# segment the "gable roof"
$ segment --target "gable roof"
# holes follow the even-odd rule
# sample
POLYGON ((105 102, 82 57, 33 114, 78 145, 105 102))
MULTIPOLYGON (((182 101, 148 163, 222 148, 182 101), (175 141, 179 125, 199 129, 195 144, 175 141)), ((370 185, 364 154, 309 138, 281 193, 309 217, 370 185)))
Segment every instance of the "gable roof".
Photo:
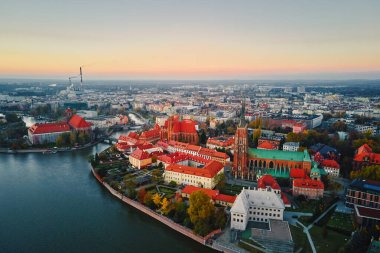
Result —
POLYGON ((91 127, 91 124, 86 121, 80 116, 76 114, 74 114, 71 118, 69 122, 69 125, 75 129, 85 129, 91 127))
POLYGON ((33 134, 42 134, 49 133, 62 132, 66 132, 70 131, 70 126, 65 122, 55 122, 53 123, 37 123, 33 125, 29 128, 29 132, 33 134))

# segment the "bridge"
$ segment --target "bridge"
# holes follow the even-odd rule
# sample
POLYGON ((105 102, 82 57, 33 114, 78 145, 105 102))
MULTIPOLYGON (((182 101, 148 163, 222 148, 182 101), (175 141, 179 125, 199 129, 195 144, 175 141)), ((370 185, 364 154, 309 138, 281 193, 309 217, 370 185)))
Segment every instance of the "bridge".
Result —
POLYGON ((104 143, 106 143, 110 145, 113 145, 117 143, 118 139, 110 136, 103 138, 102 141, 104 143))

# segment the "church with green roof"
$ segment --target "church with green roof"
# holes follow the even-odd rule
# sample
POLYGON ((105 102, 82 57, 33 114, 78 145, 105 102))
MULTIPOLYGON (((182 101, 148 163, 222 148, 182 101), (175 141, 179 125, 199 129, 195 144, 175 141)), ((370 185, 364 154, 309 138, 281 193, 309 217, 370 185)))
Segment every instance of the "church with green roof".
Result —
POLYGON ((270 150, 249 148, 248 151, 248 168, 250 177, 259 176, 262 174, 269 174, 275 177, 280 178, 289 178, 290 174, 290 169, 295 168, 301 168, 305 170, 308 175, 311 170, 312 161, 309 154, 306 149, 304 152, 287 151, 277 150, 270 150))

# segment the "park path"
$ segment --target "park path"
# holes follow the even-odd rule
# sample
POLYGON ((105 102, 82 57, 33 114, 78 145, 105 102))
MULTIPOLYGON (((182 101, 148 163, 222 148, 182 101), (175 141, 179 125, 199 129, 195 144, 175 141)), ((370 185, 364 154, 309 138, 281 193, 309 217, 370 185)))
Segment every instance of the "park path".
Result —
POLYGON ((297 225, 298 224, 303 228, 303 232, 306 234, 313 253, 317 253, 315 246, 310 234, 309 230, 313 227, 315 223, 319 222, 327 213, 337 206, 337 203, 335 203, 326 210, 315 220, 308 226, 307 227, 302 224, 301 222, 297 221, 297 225))
POLYGON ((303 228, 303 232, 306 234, 310 245, 313 253, 317 253, 314 243, 309 232, 309 229, 302 224, 301 222, 297 221, 297 225, 298 224, 303 228))

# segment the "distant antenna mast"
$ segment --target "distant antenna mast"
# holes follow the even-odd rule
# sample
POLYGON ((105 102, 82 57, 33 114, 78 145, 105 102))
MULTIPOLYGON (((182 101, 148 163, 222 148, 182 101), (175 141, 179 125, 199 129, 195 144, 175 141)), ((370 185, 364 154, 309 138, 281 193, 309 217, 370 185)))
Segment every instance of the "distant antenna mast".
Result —
POLYGON ((80 68, 80 85, 81 91, 83 88, 83 83, 82 70, 82 65, 80 68))

